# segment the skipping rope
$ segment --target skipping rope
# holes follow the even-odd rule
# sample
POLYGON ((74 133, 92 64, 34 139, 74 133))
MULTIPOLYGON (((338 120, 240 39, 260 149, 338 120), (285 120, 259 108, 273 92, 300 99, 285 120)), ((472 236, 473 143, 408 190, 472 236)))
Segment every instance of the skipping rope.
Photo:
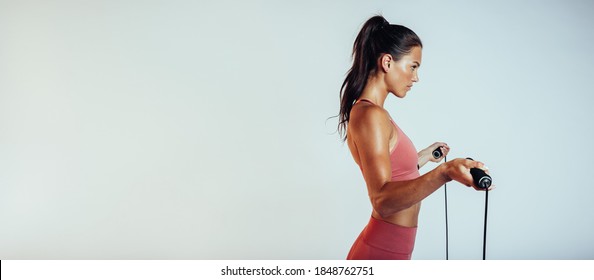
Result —
MULTIPOLYGON (((473 180, 477 186, 485 189, 485 202, 484 221, 483 240, 483 244, 482 259, 486 261, 486 246, 487 224, 488 202, 488 196, 489 188, 491 184, 491 177, 479 169, 474 168, 470 170, 473 176, 473 180), (480 173, 482 174, 475 174, 480 173)), ((446 253, 445 251, 446 260, 449 260, 449 238, 448 227, 447 192, 447 182, 444 185, 444 194, 445 216, 445 245, 446 253)), ((444 156, 444 162, 447 162, 447 156, 444 156)))

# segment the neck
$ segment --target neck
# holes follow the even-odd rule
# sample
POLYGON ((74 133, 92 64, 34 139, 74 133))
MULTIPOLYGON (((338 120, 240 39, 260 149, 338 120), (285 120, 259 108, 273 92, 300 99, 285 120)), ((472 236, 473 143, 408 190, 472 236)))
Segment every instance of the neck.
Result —
POLYGON ((366 85, 361 94, 360 99, 367 99, 376 104, 383 107, 386 99, 389 93, 386 86, 381 77, 375 76, 371 76, 368 80, 366 85))

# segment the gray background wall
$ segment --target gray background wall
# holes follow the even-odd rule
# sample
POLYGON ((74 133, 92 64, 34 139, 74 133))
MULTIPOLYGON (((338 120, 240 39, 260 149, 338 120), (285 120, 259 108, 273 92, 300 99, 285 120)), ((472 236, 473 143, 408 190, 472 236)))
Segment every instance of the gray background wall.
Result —
MULTIPOLYGON (((488 259, 594 259, 594 188, 587 178, 592 171, 593 124, 594 4, 588 1, 184 1, 0 1, 0 259, 343 259, 369 217, 371 209, 360 172, 335 130, 338 107, 338 90, 350 65, 351 44, 365 19, 380 12, 391 22, 411 27, 425 42, 419 82, 405 99, 387 98, 386 107, 420 150, 435 141, 446 141, 452 148, 450 158, 471 156, 488 164, 498 188, 489 195, 488 259)), ((484 195, 455 183, 448 184, 450 259, 481 259, 484 195)), ((443 259, 445 247, 443 193, 441 189, 424 201, 413 259, 443 259)), ((437 166, 429 163, 421 173, 437 166)))

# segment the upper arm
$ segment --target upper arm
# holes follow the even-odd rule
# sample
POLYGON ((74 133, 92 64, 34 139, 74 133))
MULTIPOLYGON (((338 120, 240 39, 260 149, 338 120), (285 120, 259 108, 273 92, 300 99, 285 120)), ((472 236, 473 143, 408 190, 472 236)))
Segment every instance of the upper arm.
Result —
POLYGON ((368 188, 369 195, 372 197, 380 191, 383 185, 391 180, 391 167, 389 149, 390 134, 392 133, 392 126, 384 111, 380 108, 373 106, 367 106, 352 113, 349 123, 350 136, 356 144, 361 169, 368 188))

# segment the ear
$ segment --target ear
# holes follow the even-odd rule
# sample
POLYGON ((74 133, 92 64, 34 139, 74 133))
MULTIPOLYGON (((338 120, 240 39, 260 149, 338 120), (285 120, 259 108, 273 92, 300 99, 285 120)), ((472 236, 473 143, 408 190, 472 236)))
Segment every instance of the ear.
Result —
POLYGON ((385 74, 387 72, 392 68, 390 67, 394 67, 393 59, 391 55, 389 54, 382 54, 380 58, 379 65, 380 63, 379 68, 383 70, 385 74))

